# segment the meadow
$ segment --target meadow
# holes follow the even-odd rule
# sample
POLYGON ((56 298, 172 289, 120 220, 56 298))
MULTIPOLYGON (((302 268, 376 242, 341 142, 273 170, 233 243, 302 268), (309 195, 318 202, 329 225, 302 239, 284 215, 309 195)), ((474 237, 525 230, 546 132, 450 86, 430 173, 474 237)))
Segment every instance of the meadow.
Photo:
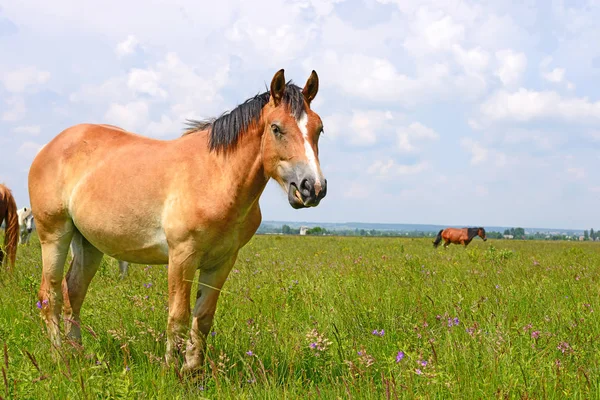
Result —
POLYGON ((187 377, 163 365, 167 313, 166 266, 133 265, 127 278, 120 280, 116 261, 106 257, 92 283, 82 311, 84 348, 63 347, 56 362, 36 305, 41 269, 41 254, 36 237, 28 247, 20 247, 15 272, 0 274, 0 331, 1 363, 0 396, 5 399, 180 398, 290 399, 301 398, 345 399, 448 398, 456 399, 523 398, 600 398, 600 290, 600 247, 598 243, 474 240, 467 249, 457 246, 434 250, 429 239, 275 236, 256 236, 242 251, 222 293, 208 347, 207 359, 203 376, 187 377))

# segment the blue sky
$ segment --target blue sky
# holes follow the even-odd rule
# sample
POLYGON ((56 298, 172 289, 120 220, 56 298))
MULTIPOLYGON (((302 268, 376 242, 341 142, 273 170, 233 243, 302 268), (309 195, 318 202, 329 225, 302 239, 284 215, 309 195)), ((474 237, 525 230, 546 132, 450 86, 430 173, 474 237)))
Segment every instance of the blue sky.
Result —
POLYGON ((600 58, 600 1, 339 0, 175 1, 106 1, 96 2, 0 0, 0 181, 12 188, 20 207, 28 205, 27 176, 30 163, 40 147, 68 126, 83 122, 108 123, 163 140, 179 136, 185 119, 217 115, 262 90, 278 69, 285 68, 287 77, 303 85, 313 68, 320 74, 320 91, 312 107, 324 120, 325 133, 320 142, 321 167, 328 181, 328 195, 316 209, 292 210, 279 186, 270 183, 261 200, 264 220, 343 222, 347 221, 576 228, 600 227, 598 208, 600 197, 600 58))

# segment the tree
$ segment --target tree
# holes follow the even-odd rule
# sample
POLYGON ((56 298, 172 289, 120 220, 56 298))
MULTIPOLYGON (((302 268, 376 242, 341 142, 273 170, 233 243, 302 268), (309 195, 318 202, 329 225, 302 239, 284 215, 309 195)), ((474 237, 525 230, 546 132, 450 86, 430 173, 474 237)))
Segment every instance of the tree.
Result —
POLYGON ((514 228, 514 234, 513 234, 515 238, 524 239, 525 237, 525 232, 523 228, 517 227, 518 228, 514 228))
POLYGON ((587 240, 585 241, 589 240, 589 234, 588 230, 584 230, 584 240, 587 240))
POLYGON ((292 232, 292 231, 291 227, 287 225, 283 225, 282 228, 282 233, 285 234, 291 234, 292 232))
POLYGON ((595 240, 595 236, 596 234, 593 228, 591 228, 590 231, 590 236, 591 240, 595 240))
POLYGON ((507 229, 504 231, 504 235, 510 235, 511 233, 509 229, 507 229))

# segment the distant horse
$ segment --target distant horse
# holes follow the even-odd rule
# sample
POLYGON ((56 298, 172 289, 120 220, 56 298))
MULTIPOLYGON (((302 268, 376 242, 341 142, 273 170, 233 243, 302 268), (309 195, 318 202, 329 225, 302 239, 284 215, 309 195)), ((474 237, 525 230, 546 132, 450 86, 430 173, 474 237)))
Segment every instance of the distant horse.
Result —
POLYGON ((4 185, 0 183, 0 224, 5 222, 4 245, 0 249, 0 266, 5 267, 8 260, 11 268, 14 268, 16 260, 16 254, 19 237, 19 227, 16 202, 10 190, 4 185))
POLYGON ((34 222, 34 218, 32 213, 31 208, 24 207, 24 208, 17 210, 20 235, 19 238, 19 244, 28 244, 30 239, 31 233, 35 227, 34 222))
POLYGON ((259 199, 270 177, 275 179, 287 193, 292 208, 315 207, 325 197, 327 183, 321 172, 318 155, 318 141, 323 129, 321 118, 309 107, 318 90, 318 75, 313 71, 303 89, 286 80, 282 69, 273 77, 269 91, 252 97, 231 111, 215 119, 188 122, 189 128, 180 138, 168 141, 149 139, 108 125, 77 125, 62 132, 39 151, 32 164, 29 175, 29 194, 42 249, 43 267, 39 296, 41 311, 53 345, 60 346, 60 314, 64 302, 67 338, 81 342, 80 311, 90 282, 98 269, 103 254, 132 263, 157 264, 168 263, 168 316, 166 361, 173 364, 178 351, 184 351, 183 369, 188 371, 200 368, 203 362, 207 335, 211 327, 220 292, 241 248, 251 239, 261 222, 259 199), (64 282, 64 299, 61 289, 65 259, 71 241, 75 254, 64 282), (190 294, 197 270, 200 270, 195 304, 190 314, 190 294), (191 330, 186 345, 184 341, 192 314, 191 330))
POLYGON ((465 246, 465 247, 472 241, 475 236, 479 236, 485 241, 487 240, 485 230, 483 227, 476 227, 472 228, 447 228, 439 231, 437 235, 436 239, 433 243, 434 247, 437 248, 443 239, 445 241, 444 248, 447 248, 448 245, 452 243, 455 244, 461 244, 465 246))

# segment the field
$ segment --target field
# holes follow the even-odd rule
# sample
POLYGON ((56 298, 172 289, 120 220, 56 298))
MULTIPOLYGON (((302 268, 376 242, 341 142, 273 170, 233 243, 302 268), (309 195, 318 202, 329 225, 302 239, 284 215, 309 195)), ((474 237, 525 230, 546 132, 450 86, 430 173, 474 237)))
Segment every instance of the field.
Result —
POLYGON ((56 363, 36 306, 41 268, 40 246, 34 237, 31 247, 20 247, 16 271, 0 275, 0 347, 4 347, 1 363, 0 394, 1 398, 254 398, 259 399, 306 398, 343 399, 448 398, 600 398, 600 290, 600 245, 593 243, 476 240, 466 249, 457 246, 434 250, 429 239, 419 239, 257 236, 242 251, 221 296, 203 376, 188 378, 163 366, 167 314, 166 266, 133 265, 127 278, 120 281, 116 260, 105 258, 88 294, 82 312, 84 349, 63 348, 56 363))

